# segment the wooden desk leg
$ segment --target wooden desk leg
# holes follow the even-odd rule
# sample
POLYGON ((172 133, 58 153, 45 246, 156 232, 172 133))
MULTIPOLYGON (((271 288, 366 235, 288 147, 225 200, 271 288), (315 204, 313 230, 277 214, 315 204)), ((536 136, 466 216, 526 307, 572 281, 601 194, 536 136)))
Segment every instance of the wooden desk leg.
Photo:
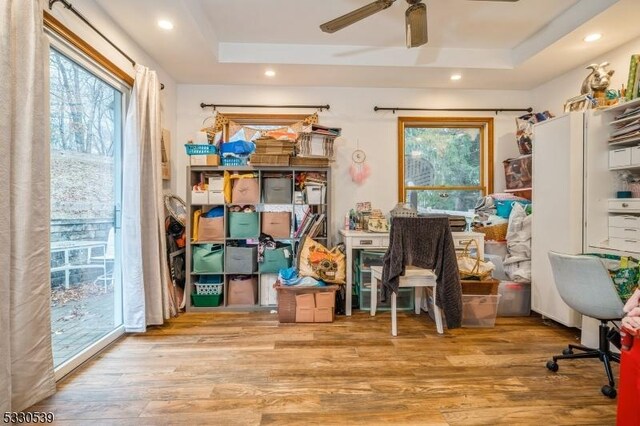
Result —
POLYGON ((391 296, 391 306, 392 328, 392 336, 397 336, 397 302, 396 297, 397 299, 397 293, 392 293, 391 296))
POLYGON ((375 316, 377 307, 377 300, 379 279, 375 276, 372 280, 371 285, 371 297, 370 304, 371 302, 370 310, 370 314, 371 316, 375 316))

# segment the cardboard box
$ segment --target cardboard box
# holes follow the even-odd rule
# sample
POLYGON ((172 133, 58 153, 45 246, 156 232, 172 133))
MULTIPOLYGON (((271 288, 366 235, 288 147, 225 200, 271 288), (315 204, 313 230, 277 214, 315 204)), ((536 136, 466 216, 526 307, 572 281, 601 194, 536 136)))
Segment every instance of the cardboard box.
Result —
POLYGON ((314 322, 314 308, 303 307, 297 306, 296 309, 296 318, 295 322, 298 323, 310 323, 314 322))
POLYGON ((209 166, 219 166, 220 164, 220 159, 219 155, 215 154, 213 155, 207 155, 206 158, 206 165, 209 166))
POLYGON ((218 166, 220 162, 219 155, 215 154, 210 155, 190 155, 190 166, 218 166))
POLYGON ((316 308, 335 308, 335 292, 320 292, 315 294, 315 304, 316 308))
POLYGON ((316 307, 314 310, 314 322, 319 323, 329 323, 334 321, 334 307, 316 307))
POLYGON ((299 308, 315 308, 315 301, 314 294, 312 293, 308 293, 304 294, 296 295, 296 307, 299 308))

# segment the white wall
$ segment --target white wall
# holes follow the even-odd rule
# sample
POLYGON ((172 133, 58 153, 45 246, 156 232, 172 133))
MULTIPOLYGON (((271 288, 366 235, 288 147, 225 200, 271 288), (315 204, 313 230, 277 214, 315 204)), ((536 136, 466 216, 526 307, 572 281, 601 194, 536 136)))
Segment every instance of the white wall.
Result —
MULTIPOLYGON (((168 74, 142 49, 92 0, 73 0, 72 4, 77 9, 104 34, 112 40, 117 46, 138 63, 157 71, 161 82, 166 86, 161 93, 162 117, 162 127, 170 130, 172 137, 172 143, 176 144, 176 99, 177 87, 173 78, 168 74)), ((57 3, 51 11, 43 5, 44 9, 72 31, 123 70, 133 76, 134 70, 131 63, 71 12, 65 9, 61 3, 57 3)), ((175 179, 173 179, 169 187, 168 182, 165 186, 175 192, 175 179)), ((172 160, 172 175, 177 174, 176 163, 172 160)))
MULTIPOLYGON (((333 226, 335 236, 345 213, 359 201, 371 201, 373 206, 387 212, 397 203, 397 113, 372 111, 375 105, 381 106, 473 108, 499 107, 510 108, 528 107, 531 102, 530 93, 522 91, 432 90, 363 88, 311 87, 242 86, 179 85, 177 107, 178 114, 177 135, 174 152, 179 172, 175 183, 181 196, 185 196, 186 164, 187 159, 182 146, 202 125, 204 119, 211 115, 211 110, 201 110, 199 103, 308 104, 331 104, 330 110, 320 113, 321 124, 341 127, 343 137, 337 143, 338 155, 333 167, 334 193, 333 226), (357 142, 366 153, 373 174, 364 184, 359 186, 352 182, 348 173, 352 154, 357 142)), ((495 122, 494 190, 499 191, 504 190, 504 176, 502 160, 519 155, 515 139, 515 118, 519 113, 469 113, 455 114, 461 116, 494 116, 495 122)), ((227 108, 225 112, 286 113, 300 113, 302 110, 234 110, 227 108)), ((412 112, 399 114, 405 116, 416 116, 420 114, 412 112)), ((452 116, 452 113, 431 114, 431 116, 452 116)))
POLYGON ((610 87, 610 89, 620 89, 622 84, 627 85, 630 57, 631 55, 640 53, 640 37, 590 61, 538 87, 531 91, 535 111, 548 110, 556 115, 562 114, 564 104, 567 99, 580 94, 580 89, 583 81, 590 71, 584 68, 591 63, 601 63, 606 61, 610 63, 609 69, 615 70, 610 87))

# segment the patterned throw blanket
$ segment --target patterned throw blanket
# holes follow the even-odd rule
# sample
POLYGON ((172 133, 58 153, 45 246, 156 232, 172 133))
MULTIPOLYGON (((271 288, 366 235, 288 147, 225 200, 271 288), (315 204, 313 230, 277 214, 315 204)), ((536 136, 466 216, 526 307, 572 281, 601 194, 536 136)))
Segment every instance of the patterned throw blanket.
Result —
POLYGON ((447 216, 435 216, 413 218, 403 217, 392 218, 389 247, 384 257, 384 263, 382 279, 382 300, 386 300, 391 292, 397 292, 400 278, 405 273, 405 266, 411 265, 416 267, 433 270, 437 277, 437 305, 442 308, 446 318, 446 322, 449 329, 460 327, 462 318, 462 306, 461 287, 454 243, 447 216))

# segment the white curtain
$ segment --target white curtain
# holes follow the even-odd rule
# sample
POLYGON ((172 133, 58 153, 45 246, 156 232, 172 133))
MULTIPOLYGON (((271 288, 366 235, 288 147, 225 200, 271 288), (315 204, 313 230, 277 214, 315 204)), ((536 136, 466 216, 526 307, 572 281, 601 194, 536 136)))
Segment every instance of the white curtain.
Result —
POLYGON ((24 410, 55 392, 50 326, 49 219, 50 194, 49 189, 49 140, 45 70, 48 46, 43 30, 42 6, 39 1, 0 0, 0 231, 0 413, 24 410))
POLYGON ((156 72, 137 64, 135 79, 125 123, 123 158, 122 260, 124 307, 124 320, 125 330, 129 332, 145 332, 147 325, 161 325, 168 316, 168 299, 167 286, 168 280, 164 223, 164 211, 161 169, 160 85, 156 72))

